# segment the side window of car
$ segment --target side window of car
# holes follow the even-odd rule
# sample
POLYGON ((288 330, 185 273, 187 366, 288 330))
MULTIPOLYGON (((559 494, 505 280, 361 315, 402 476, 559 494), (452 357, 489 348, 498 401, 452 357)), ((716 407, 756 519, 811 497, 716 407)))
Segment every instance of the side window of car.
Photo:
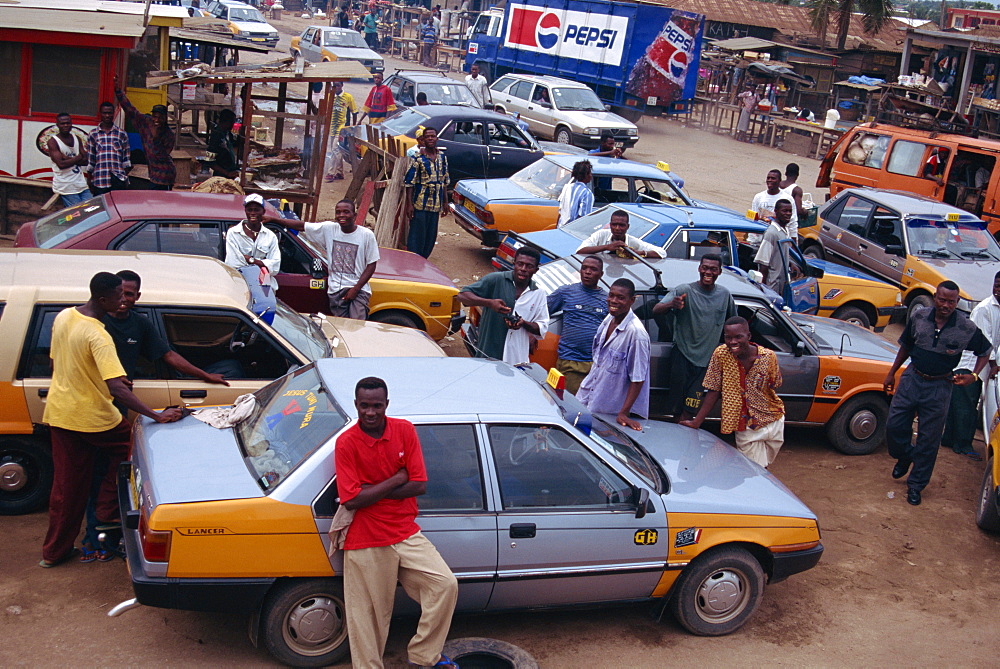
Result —
POLYGON ((475 429, 470 425, 417 425, 417 430, 428 475, 426 493, 419 498, 421 511, 466 511, 481 510, 485 508, 483 485, 478 453, 478 446, 475 429))
POLYGON ((394 99, 398 100, 400 88, 402 84, 402 80, 396 77, 392 77, 385 83, 389 87, 394 99))
POLYGON ((722 255, 723 265, 732 265, 732 257, 729 232, 713 230, 701 230, 681 228, 665 248, 666 257, 682 259, 699 260, 706 254, 715 253, 722 255))
POLYGON ((871 214, 875 206, 873 203, 855 196, 850 196, 846 201, 840 215, 838 225, 857 235, 864 235, 871 214))
POLYGON ((651 342, 667 343, 673 341, 672 330, 673 318, 667 313, 653 315, 653 309, 664 296, 663 294, 645 293, 638 293, 633 307, 633 311, 643 324, 649 335, 651 342))
POLYGON ((843 153, 843 159, 845 163, 878 169, 882 168, 886 152, 891 138, 887 135, 864 132, 859 132, 851 141, 843 153))
POLYGON ((511 85, 515 80, 511 77, 505 76, 493 84, 492 89, 497 92, 505 92, 511 85))
POLYGON ((162 312, 162 318, 167 340, 172 349, 196 366, 208 372, 223 374, 226 378, 241 379, 274 379, 286 373, 292 365, 299 363, 272 340, 270 336, 257 325, 247 321, 238 315, 221 311, 178 310, 162 312))
POLYGON ((270 225, 266 227, 276 234, 279 240, 279 248, 281 256, 281 264, 278 272, 290 274, 311 274, 312 257, 304 247, 283 226, 270 225))
POLYGON ((833 202, 832 205, 825 205, 825 208, 819 214, 823 220, 839 227, 840 225, 840 218, 847 199, 845 198, 841 198, 833 202))
POLYGON ((144 224, 116 242, 114 249, 126 251, 148 251, 198 255, 219 258, 221 251, 221 234, 219 222, 159 221, 144 224))
POLYGON ((594 185, 593 189, 595 198, 595 204, 620 203, 626 203, 630 201, 629 183, 629 179, 624 177, 601 177, 594 179, 594 185))
POLYGON ((902 223, 900 217, 895 213, 879 206, 874 214, 865 237, 876 244, 883 248, 891 246, 902 246, 902 223))
POLYGON ((489 145, 508 148, 529 148, 530 144, 521 131, 515 125, 507 123, 502 123, 492 122, 488 124, 488 131, 489 145))
POLYGON ((922 176, 923 168, 926 163, 931 149, 928 145, 917 142, 899 140, 894 143, 888 159, 887 171, 896 174, 914 177, 922 176))
POLYGON ((489 428, 491 445, 498 476, 502 503, 505 510, 567 508, 616 509, 631 504, 632 487, 614 471, 571 436, 559 428, 542 425, 494 425, 489 428))
POLYGON ((484 141, 481 122, 467 121, 457 121, 452 124, 453 128, 453 132, 451 136, 451 140, 457 143, 483 145, 484 141))
POLYGON ((305 33, 301 41, 304 43, 312 43, 313 39, 317 29, 309 28, 305 33))
POLYGON ((312 41, 315 46, 320 46, 322 35, 322 30, 315 30, 312 39, 312 41))
POLYGON ((23 350, 21 363, 18 378, 52 378, 52 364, 50 360, 52 328, 54 320, 58 313, 69 305, 36 307, 32 320, 32 324, 28 332, 28 337, 23 350))
POLYGON ((532 88, 532 83, 525 81, 520 81, 511 88, 510 93, 513 97, 520 98, 526 100, 528 99, 532 88))
POLYGON ((774 313, 766 306, 754 303, 737 304, 738 315, 746 319, 750 325, 751 341, 777 352, 789 353, 793 351, 792 336, 774 313))
POLYGON ((414 92, 415 88, 413 82, 402 82, 400 89, 398 99, 402 105, 411 106, 416 105, 414 92))

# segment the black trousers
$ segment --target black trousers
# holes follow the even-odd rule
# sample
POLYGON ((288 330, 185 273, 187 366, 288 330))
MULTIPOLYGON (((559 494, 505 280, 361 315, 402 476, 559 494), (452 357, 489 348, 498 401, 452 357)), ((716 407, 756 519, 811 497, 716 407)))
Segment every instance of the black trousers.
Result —
POLYGON ((953 385, 950 379, 927 380, 919 376, 911 366, 901 376, 891 403, 887 422, 886 437, 889 454, 898 460, 912 461, 913 465, 907 480, 908 487, 920 491, 928 484, 933 471, 949 408, 953 385), (918 417, 918 431, 916 440, 911 443, 913 419, 918 417))

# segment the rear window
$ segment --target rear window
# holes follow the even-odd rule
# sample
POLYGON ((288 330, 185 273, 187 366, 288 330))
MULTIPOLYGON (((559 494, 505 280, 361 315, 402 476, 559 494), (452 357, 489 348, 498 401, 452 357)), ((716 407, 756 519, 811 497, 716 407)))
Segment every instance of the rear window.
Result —
POLYGON ((391 135, 406 135, 413 131, 419 126, 428 122, 427 116, 412 109, 405 109, 382 122, 381 129, 391 135))
POLYGON ((881 170, 890 140, 890 136, 864 132, 859 132, 850 142, 842 154, 844 163, 869 167, 881 170))
POLYGON ((106 209, 103 196, 99 196, 62 210, 38 220, 35 225, 35 242, 39 248, 53 248, 108 221, 110 216, 106 209))
MULTIPOLYGON (((582 240, 586 240, 593 233, 609 226, 612 213, 619 210, 609 205, 591 214, 579 218, 566 225, 561 229, 582 240)), ((658 226, 649 221, 633 215, 629 222, 628 235, 641 239, 643 239, 658 226)), ((654 243, 651 239, 646 241, 654 243)))

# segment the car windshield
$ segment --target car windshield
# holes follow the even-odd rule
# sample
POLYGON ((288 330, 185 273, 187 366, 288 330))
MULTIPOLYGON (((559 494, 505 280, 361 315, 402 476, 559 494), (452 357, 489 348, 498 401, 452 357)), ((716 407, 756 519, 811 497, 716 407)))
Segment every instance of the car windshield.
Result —
POLYGON ((548 159, 542 158, 512 175, 509 180, 535 196, 553 200, 558 199, 562 189, 571 179, 571 171, 548 159))
POLYGON ((363 48, 369 48, 363 39, 360 34, 354 31, 348 31, 346 32, 327 32, 324 36, 324 46, 363 48))
POLYGON ((276 331, 311 361, 330 356, 331 352, 330 345, 323 333, 321 328, 309 318, 296 312, 286 304, 278 299, 272 326, 276 331))
POLYGON ((473 107, 478 105, 470 90, 466 86, 454 84, 423 83, 419 85, 418 91, 425 94, 429 104, 469 106, 473 107))
MULTIPOLYGON (((576 219, 560 229, 582 240, 586 239, 596 231, 609 226, 611 215, 619 209, 610 205, 590 214, 576 219)), ((632 215, 627 234, 641 239, 655 229, 657 225, 647 220, 632 215)))
POLYGON ((380 124, 380 128, 386 133, 393 136, 402 135, 406 135, 413 131, 419 126, 428 122, 428 116, 413 109, 409 108, 396 113, 395 115, 387 119, 380 124))
POLYGON ((632 471, 638 475, 659 494, 663 493, 662 482, 655 464, 648 454, 619 430, 600 419, 595 419, 590 436, 616 457, 632 471))
POLYGON ((985 222, 979 220, 952 222, 915 218, 906 221, 910 253, 917 256, 927 258, 1000 261, 1000 246, 987 230, 985 222))
POLYGON ((229 20, 234 21, 240 21, 258 23, 266 23, 266 21, 261 13, 256 9, 248 7, 245 8, 239 7, 230 8, 229 15, 229 20))
POLYGON ((244 457, 264 492, 272 490, 293 470, 348 422, 348 417, 324 388, 313 364, 286 375, 255 392, 256 405, 250 416, 235 427, 244 457))
POLYGON ((595 93, 590 88, 553 88, 552 90, 556 109, 564 111, 605 111, 604 105, 595 93))
POLYGON ((110 216, 106 209, 103 196, 99 196, 62 210, 38 220, 35 225, 35 242, 39 248, 54 248, 64 242, 90 230, 99 225, 109 220, 110 216))

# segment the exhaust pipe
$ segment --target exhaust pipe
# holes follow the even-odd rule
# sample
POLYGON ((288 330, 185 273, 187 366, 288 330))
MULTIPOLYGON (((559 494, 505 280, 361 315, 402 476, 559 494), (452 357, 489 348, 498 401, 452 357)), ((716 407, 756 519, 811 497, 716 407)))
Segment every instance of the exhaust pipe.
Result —
POLYGON ((108 611, 107 615, 110 617, 116 617, 132 609, 133 609, 143 605, 138 602, 136 598, 131 598, 116 605, 108 611))

